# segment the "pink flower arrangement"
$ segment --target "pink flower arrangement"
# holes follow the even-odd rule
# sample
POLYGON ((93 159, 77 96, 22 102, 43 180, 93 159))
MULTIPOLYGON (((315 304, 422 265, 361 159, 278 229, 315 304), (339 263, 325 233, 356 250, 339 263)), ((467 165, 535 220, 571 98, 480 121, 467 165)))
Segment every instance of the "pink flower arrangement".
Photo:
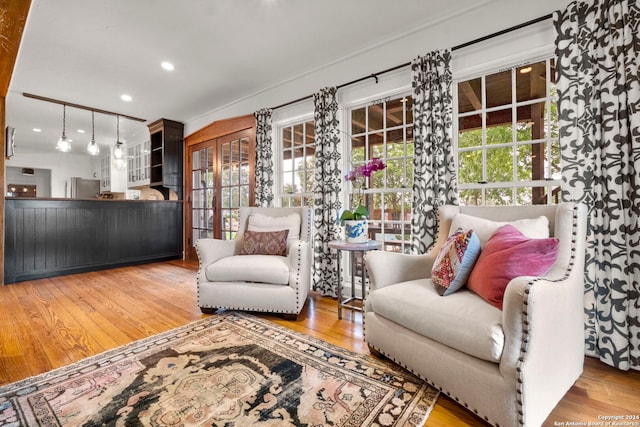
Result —
MULTIPOLYGON (((386 168, 386 164, 379 158, 372 158, 370 161, 345 174, 345 180, 351 181, 353 186, 358 192, 358 199, 362 202, 365 182, 374 172, 382 170, 386 168)), ((365 219, 369 217, 369 212, 366 206, 360 204, 356 209, 343 211, 340 217, 340 221, 365 219)))

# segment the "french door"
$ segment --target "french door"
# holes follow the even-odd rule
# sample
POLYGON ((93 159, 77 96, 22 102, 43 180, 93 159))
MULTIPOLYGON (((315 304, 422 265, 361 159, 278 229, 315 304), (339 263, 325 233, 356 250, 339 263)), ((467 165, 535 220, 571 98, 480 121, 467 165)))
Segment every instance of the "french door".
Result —
POLYGON ((190 175, 187 181, 188 203, 187 217, 188 243, 188 258, 196 260, 195 243, 199 238, 233 239, 238 229, 239 208, 253 204, 254 198, 254 182, 255 144, 250 130, 244 130, 193 145, 188 148, 187 167, 190 175))

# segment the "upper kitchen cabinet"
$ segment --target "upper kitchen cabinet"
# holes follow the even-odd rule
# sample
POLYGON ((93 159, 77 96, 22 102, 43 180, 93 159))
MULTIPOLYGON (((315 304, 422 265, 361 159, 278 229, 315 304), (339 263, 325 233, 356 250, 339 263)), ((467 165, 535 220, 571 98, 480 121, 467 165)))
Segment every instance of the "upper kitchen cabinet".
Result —
POLYGON ((173 190, 177 195, 179 200, 183 200, 183 135, 184 127, 183 123, 165 119, 159 119, 149 125, 151 158, 150 171, 150 186, 160 191, 165 196, 165 200, 169 198, 169 190, 173 190))
POLYGON ((129 188, 134 188, 148 186, 150 185, 150 141, 147 141, 130 144, 128 144, 127 151, 128 156, 127 161, 127 183, 129 188))
POLYGON ((113 147, 111 147, 103 152, 100 158, 100 192, 124 193, 127 188, 127 177, 126 164, 116 164, 115 160, 112 155, 113 147))

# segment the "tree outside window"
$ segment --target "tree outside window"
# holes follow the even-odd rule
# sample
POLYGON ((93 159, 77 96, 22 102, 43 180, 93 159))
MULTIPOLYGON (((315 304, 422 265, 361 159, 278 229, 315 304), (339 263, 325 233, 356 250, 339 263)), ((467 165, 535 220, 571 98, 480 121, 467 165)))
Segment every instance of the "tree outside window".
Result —
POLYGON ((458 168, 460 203, 467 205, 523 205, 557 203, 559 198, 560 170, 560 158, 558 138, 556 95, 554 81, 554 59, 547 60, 519 66, 457 83, 457 126, 458 168))

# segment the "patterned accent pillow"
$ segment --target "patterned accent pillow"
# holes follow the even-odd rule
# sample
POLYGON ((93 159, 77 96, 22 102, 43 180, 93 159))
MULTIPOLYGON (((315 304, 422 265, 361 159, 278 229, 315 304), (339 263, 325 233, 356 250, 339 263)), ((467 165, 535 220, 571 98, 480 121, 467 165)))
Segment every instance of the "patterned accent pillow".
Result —
POLYGON ((240 255, 274 255, 285 256, 287 249, 287 237, 290 230, 286 230, 263 232, 257 232, 246 230, 244 234, 244 240, 240 255))
POLYGON ((502 310, 503 306, 503 300, 507 285, 513 278, 523 276, 542 276, 548 272, 557 259, 559 241, 555 238, 530 239, 514 227, 510 225, 504 225, 496 230, 486 243, 478 260, 468 280, 467 287, 491 304, 502 310))
POLYGON ((431 275, 432 281, 440 295, 445 296, 452 294, 464 286, 472 270, 474 265, 480 254, 481 248, 480 241, 473 230, 464 231, 462 228, 458 228, 456 232, 452 234, 441 248, 436 258, 433 266, 431 275))

